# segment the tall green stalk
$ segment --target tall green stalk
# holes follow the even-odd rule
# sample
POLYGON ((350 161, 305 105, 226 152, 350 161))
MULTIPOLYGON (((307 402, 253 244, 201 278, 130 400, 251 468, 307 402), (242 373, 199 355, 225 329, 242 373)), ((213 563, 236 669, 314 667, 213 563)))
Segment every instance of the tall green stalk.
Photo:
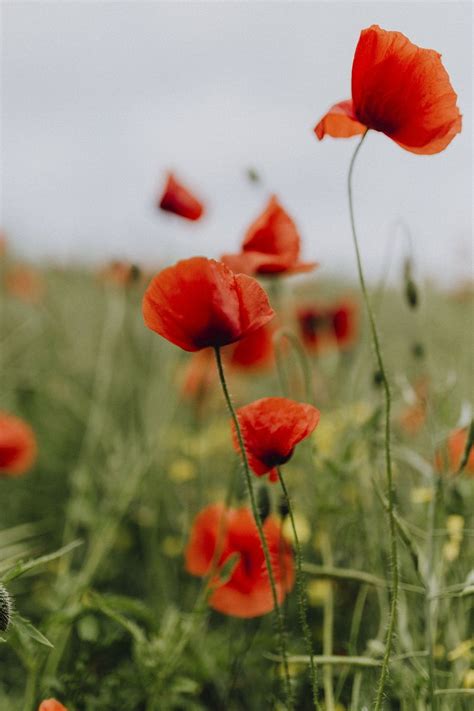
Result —
POLYGON ((218 373, 225 400, 234 425, 241 454, 246 482, 253 514, 263 551, 272 594, 276 619, 277 623, 280 652, 283 662, 287 702, 288 709, 293 709, 294 705, 289 670, 286 643, 285 626, 282 611, 278 601, 277 590, 267 542, 264 533, 261 519, 258 508, 245 446, 238 418, 230 396, 225 377, 220 350, 218 347, 214 349, 218 373))
POLYGON ((382 379, 385 401, 385 459, 388 494, 388 512, 390 543, 390 558, 392 579, 391 592, 391 602, 384 657, 380 676, 377 688, 374 707, 375 711, 381 711, 389 669, 389 665, 396 625, 399 587, 399 569, 395 514, 394 509, 394 495, 391 447, 391 393, 381 349, 375 317, 368 295, 355 224, 352 185, 352 177, 356 159, 368 132, 366 130, 357 146, 351 159, 348 175, 348 195, 351 225, 353 240, 356 256, 359 280, 369 321, 372 339, 379 371, 382 379))
POLYGON ((305 576, 302 567, 302 553, 294 517, 292 505, 288 490, 280 469, 277 468, 278 477, 282 489, 290 520, 294 541, 296 555, 297 571, 296 579, 298 612, 308 654, 313 701, 314 706, 318 711, 322 710, 318 698, 318 682, 310 630, 307 618, 307 600, 305 590, 305 576))

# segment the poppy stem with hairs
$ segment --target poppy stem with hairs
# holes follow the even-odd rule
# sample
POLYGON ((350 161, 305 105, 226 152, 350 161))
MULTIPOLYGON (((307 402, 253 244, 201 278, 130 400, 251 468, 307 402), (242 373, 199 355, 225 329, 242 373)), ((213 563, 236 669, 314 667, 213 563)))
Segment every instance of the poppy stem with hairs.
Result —
POLYGON ((219 377, 226 403, 233 421, 239 445, 253 515, 258 532, 263 551, 271 589, 278 628, 278 632, 280 652, 283 662, 287 702, 288 709, 294 709, 294 704, 289 671, 284 620, 281 608, 279 604, 276 585, 267 542, 264 533, 261 519, 258 508, 245 446, 238 418, 232 402, 225 378, 220 349, 217 346, 214 350, 219 377))
POLYGON ((353 240, 356 256, 359 280, 369 320, 371 334, 378 367, 382 380, 385 398, 385 458, 388 495, 388 511, 390 542, 390 557, 392 578, 390 611, 385 650, 381 672, 377 688, 374 706, 375 711, 381 710, 389 669, 389 665, 392 648, 397 616, 399 581, 399 570, 395 515, 394 508, 394 494, 391 449, 391 392, 382 355, 376 322, 367 291, 358 240, 355 225, 352 185, 352 177, 356 159, 369 130, 362 135, 351 159, 348 175, 348 193, 350 216, 353 240))
POLYGON ((297 589, 297 603, 301 626, 305 640, 309 659, 310 675, 314 707, 317 711, 321 711, 321 707, 318 698, 319 693, 318 686, 318 682, 310 630, 307 617, 307 610, 308 608, 305 590, 305 576, 302 567, 302 553, 294 517, 291 499, 285 482, 283 476, 279 467, 277 467, 278 478, 282 489, 290 520, 293 536, 296 555, 297 571, 296 583, 297 589))

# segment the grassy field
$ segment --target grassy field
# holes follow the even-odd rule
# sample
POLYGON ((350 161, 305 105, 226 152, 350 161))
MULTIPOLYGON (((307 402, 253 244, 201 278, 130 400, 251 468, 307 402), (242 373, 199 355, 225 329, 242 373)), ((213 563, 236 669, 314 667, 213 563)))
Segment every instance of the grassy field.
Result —
MULTIPOLYGON (((35 430, 39 460, 25 476, 0 478, 0 575, 14 602, 13 622, 1 638, 0 709, 36 711, 40 700, 54 696, 72 711, 250 710, 283 709, 284 690, 272 614, 245 620, 226 616, 201 605, 203 581, 185 572, 183 556, 194 516, 206 505, 224 499, 232 481, 233 506, 247 498, 238 456, 233 449, 229 419, 211 360, 205 390, 193 396, 182 389, 190 357, 145 328, 140 310, 145 278, 123 286, 79 270, 46 269, 41 273, 42 286, 32 303, 10 292, 4 272, 0 308, 0 409, 23 418, 35 430), (66 547, 50 560, 27 563, 66 547)), ((299 401, 311 397, 322 415, 315 433, 299 446, 285 470, 303 550, 310 623, 324 711, 370 709, 383 655, 390 596, 389 543, 383 453, 383 400, 362 307, 354 285, 315 279, 284 281, 267 289, 282 326, 297 334, 296 308, 349 295, 360 305, 358 337, 344 353, 332 346, 306 356, 311 375, 309 393, 299 350, 280 339, 278 365, 261 371, 227 368, 229 386, 237 406, 266 395, 285 395, 299 401)), ((469 711, 474 687, 472 582, 474 521, 472 476, 440 474, 434 465, 436 452, 456 427, 470 424, 472 395, 472 294, 447 293, 427 284, 421 287, 419 308, 409 309, 401 286, 373 294, 393 393, 393 446, 401 584, 396 634, 385 708, 392 711, 469 711)), ((298 710, 313 708, 294 590, 284 603, 291 676, 298 710)), ((279 515, 280 489, 261 480, 255 486, 268 492, 272 511, 279 515)))

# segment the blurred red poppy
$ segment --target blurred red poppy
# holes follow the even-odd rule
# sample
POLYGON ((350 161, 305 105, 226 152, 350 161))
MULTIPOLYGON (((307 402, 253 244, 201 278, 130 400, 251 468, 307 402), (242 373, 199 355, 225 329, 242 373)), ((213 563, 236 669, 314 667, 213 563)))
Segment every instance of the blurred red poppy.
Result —
POLYGON ((51 698, 41 702, 40 707, 39 705, 38 711, 69 711, 65 706, 55 699, 51 698))
MULTIPOLYGON (((460 467, 467 443, 469 432, 469 428, 460 428, 455 430, 450 434, 444 447, 439 450, 436 455, 436 468, 441 472, 447 468, 452 473, 456 473, 460 467)), ((470 476, 474 476, 474 447, 471 447, 470 453, 465 467, 463 471, 470 476)))
POLYGON ((21 475, 31 468, 35 461, 37 453, 36 439, 32 429, 28 424, 18 417, 2 412, 0 412, 0 476, 7 477, 13 477, 21 475))
POLYGON ((255 279, 242 274, 235 274, 222 263, 202 257, 195 257, 180 262, 158 273, 147 288, 143 301, 143 314, 146 325, 152 330, 186 351, 197 351, 207 347, 220 347, 237 341, 256 330, 272 319, 274 314, 265 292, 255 279))
MULTIPOLYGON (((222 504, 215 504, 207 507, 200 512, 194 521, 185 555, 187 572, 200 577, 210 574, 212 564, 216 564, 216 573, 211 583, 212 592, 209 601, 210 606, 221 613, 242 618, 250 618, 267 614, 273 610, 274 604, 263 552, 257 529, 251 512, 248 508, 228 509, 222 504), (235 565, 226 581, 219 578, 219 572, 232 555, 236 558, 235 565), (213 561, 217 546, 220 553, 218 560, 213 561)), ((264 521, 263 528, 269 550, 279 603, 283 602, 286 595, 292 588, 294 583, 294 566, 291 548, 283 537, 279 521, 271 515, 264 521)))
POLYGON ((421 48, 411 43, 402 33, 382 30, 377 24, 362 31, 355 53, 352 68, 352 99, 335 104, 315 127, 315 133, 320 141, 326 134, 336 137, 348 137, 364 133, 368 128, 382 132, 408 151, 419 154, 435 154, 445 149, 462 127, 462 118, 456 104, 457 98, 441 60, 441 55, 433 50, 421 48))
POLYGON ((237 369, 245 370, 248 369, 260 369, 271 367, 274 362, 274 354, 273 331, 272 326, 266 324, 241 340, 225 349, 224 354, 230 365, 237 369))
POLYGON ((276 197, 272 195, 265 210, 248 229, 242 247, 242 253, 234 255, 224 255, 221 260, 235 271, 239 271, 249 274, 273 275, 278 274, 291 274, 310 271, 318 265, 314 263, 304 263, 299 261, 300 256, 301 240, 294 221, 282 207, 276 197))
POLYGON ((35 304, 41 301, 45 292, 45 286, 44 281, 40 273, 33 269, 27 266, 18 265, 8 270, 5 277, 5 286, 9 294, 26 303, 35 304))
POLYGON ((303 341, 308 348, 315 351, 320 351, 328 347, 336 345, 339 349, 345 349, 352 346, 357 336, 357 328, 358 308, 355 302, 347 300, 328 306, 318 306, 302 308, 296 313, 303 341))
MULTIPOLYGON (((312 405, 301 403, 282 397, 271 397, 258 400, 238 409, 237 413, 248 458, 250 467, 258 477, 268 473, 270 481, 276 481, 278 477, 275 468, 286 463, 292 456, 295 446, 313 432, 319 422, 320 412, 312 405)), ((234 447, 239 452, 239 445, 234 425, 232 425, 234 447)))
POLYGON ((200 219, 203 214, 204 210, 203 204, 181 183, 176 179, 172 173, 169 173, 163 194, 159 200, 158 206, 161 210, 173 213, 189 220, 195 221, 200 219))
POLYGON ((217 373, 214 367, 214 359, 213 352, 209 349, 204 349, 193 354, 190 358, 185 369, 182 384, 182 392, 184 396, 201 401, 204 396, 208 391, 213 382, 217 380, 217 373))

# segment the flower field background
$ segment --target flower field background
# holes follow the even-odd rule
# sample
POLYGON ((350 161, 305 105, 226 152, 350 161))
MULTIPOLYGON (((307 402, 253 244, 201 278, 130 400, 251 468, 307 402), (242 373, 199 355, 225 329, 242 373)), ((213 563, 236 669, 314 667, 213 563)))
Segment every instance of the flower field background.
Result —
MULTIPOLYGON (((1 708, 33 708, 33 698, 23 701, 34 681, 46 696, 61 698, 72 709, 138 709, 271 708, 282 689, 271 615, 245 620, 194 610, 202 582, 184 571, 183 557, 194 515, 210 502, 224 499, 229 478, 234 478, 234 502, 246 500, 238 458, 232 448, 230 424, 216 378, 212 378, 201 401, 183 391, 190 358, 143 327, 140 302, 147 282, 140 280, 125 287, 82 272, 54 270, 40 275, 46 293, 39 304, 25 303, 2 290, 2 408, 22 416, 36 432, 39 454, 35 468, 23 477, 2 479, 2 575, 6 580, 16 564, 79 542, 78 546, 6 583, 15 600, 16 614, 31 621, 54 645, 52 649, 22 626, 13 625, 2 644, 1 708)), ((426 620, 431 613, 435 627, 434 659, 438 689, 470 687, 472 606, 468 583, 472 560, 472 479, 440 477, 434 468, 434 453, 464 415, 469 387, 469 324, 472 296, 420 288, 420 310, 410 311, 401 288, 385 291, 376 303, 394 388, 394 452, 398 517, 411 544, 400 543, 402 589, 387 708, 426 708, 426 620), (417 388, 426 391, 426 414, 417 419, 417 388), (429 613, 425 585, 438 596, 429 613), (425 356, 415 356, 421 344, 425 356)), ((304 553, 310 622, 317 654, 358 657, 349 667, 341 662, 320 668, 320 685, 327 691, 326 708, 364 708, 370 701, 379 671, 389 604, 387 522, 383 508, 382 405, 364 319, 355 345, 345 353, 333 348, 310 358, 315 399, 321 412, 320 425, 285 467, 304 553)), ((305 400, 305 384, 295 352, 283 348, 281 381, 275 366, 263 371, 231 369, 228 382, 237 405, 271 393, 305 400)), ((279 284, 288 327, 298 331, 293 311, 299 303, 329 301, 348 291, 348 285, 315 280, 305 285, 279 284)), ((305 654, 293 594, 285 602, 291 671, 301 708, 311 708, 311 695, 304 665, 290 657, 305 654)), ((470 709, 470 697, 439 697, 439 709, 470 709)), ((278 510, 280 491, 272 484, 268 488, 273 510, 278 510)))
MULTIPOLYGON (((152 258, 139 263, 117 259, 99 267, 33 263, 21 257, 21 228, 0 233, 0 642, 0 711, 178 711, 182 710, 251 711, 470 711, 474 698, 473 594, 474 590, 474 421, 472 411, 473 279, 448 286, 428 278, 402 207, 390 234, 385 269, 377 280, 365 276, 366 245, 381 242, 378 233, 359 246, 366 227, 357 207, 364 196, 357 169, 373 137, 420 161, 445 153, 463 132, 461 105, 439 51, 418 46, 400 32, 372 24, 361 30, 353 55, 349 97, 314 115, 312 142, 349 139, 345 192, 339 197, 346 214, 347 249, 355 256, 353 278, 319 275, 319 263, 306 259, 308 241, 283 194, 276 194, 253 166, 240 177, 261 201, 233 251, 224 238, 217 260, 190 239, 185 259, 152 258)), ((178 170, 162 169, 162 182, 155 200, 155 218, 192 234, 192 222, 204 229, 212 203, 178 170)), ((437 214, 446 209, 432 196, 437 214)))

